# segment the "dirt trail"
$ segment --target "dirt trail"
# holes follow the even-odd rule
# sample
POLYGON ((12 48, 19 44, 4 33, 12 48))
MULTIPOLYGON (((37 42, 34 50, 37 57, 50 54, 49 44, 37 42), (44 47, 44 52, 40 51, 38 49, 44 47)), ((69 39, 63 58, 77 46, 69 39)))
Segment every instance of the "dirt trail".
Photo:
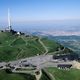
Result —
POLYGON ((48 49, 47 48, 41 40, 39 37, 39 40, 38 40, 45 50, 44 56, 45 55, 48 53, 48 49))

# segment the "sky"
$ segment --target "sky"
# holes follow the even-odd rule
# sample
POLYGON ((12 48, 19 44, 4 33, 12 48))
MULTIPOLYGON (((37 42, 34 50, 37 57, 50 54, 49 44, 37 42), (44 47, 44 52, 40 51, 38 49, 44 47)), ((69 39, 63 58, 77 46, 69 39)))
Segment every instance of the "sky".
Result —
POLYGON ((0 21, 2 21, 6 19, 7 17, 7 11, 9 7, 10 9, 11 15, 13 19, 13 20, 18 21, 30 21, 45 20, 57 20, 72 19, 80 19, 80 0, 0 0, 0 21))
POLYGON ((36 23, 39 22, 39 23, 41 22, 47 24, 45 23, 55 22, 59 22, 65 20, 64 22, 67 21, 67 22, 71 21, 71 23, 75 21, 76 24, 77 20, 79 23, 80 17, 80 0, 0 0, 0 23, 2 26, 4 22, 7 23, 7 18, 8 8, 10 9, 11 17, 12 22, 15 23, 19 22, 20 23, 26 23, 26 22, 34 24, 35 21, 36 23))

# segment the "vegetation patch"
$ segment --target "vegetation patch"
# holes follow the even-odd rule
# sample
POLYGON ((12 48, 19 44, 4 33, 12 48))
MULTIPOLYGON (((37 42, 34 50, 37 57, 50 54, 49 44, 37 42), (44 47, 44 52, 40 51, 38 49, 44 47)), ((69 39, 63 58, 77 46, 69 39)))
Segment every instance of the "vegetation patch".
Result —
POLYGON ((56 80, 80 80, 80 70, 74 69, 67 70, 63 70, 55 68, 47 68, 46 70, 54 76, 56 80))
POLYGON ((12 73, 8 73, 4 70, 0 70, 0 80, 35 80, 35 77, 31 75, 27 74, 18 74, 12 73))

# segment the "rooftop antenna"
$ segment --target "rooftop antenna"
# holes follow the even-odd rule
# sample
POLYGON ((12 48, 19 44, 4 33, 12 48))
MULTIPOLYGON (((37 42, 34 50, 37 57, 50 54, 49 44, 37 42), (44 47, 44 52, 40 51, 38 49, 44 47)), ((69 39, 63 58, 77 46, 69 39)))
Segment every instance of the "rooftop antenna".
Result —
POLYGON ((11 20, 10 13, 10 9, 8 7, 8 28, 10 32, 12 30, 11 25, 11 20))

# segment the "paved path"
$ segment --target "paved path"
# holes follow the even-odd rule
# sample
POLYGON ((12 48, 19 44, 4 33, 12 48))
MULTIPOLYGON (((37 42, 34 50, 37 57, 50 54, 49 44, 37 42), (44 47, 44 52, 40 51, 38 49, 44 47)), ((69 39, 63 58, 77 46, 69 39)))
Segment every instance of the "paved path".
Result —
MULTIPOLYGON (((40 79, 42 75, 42 71, 41 70, 37 70, 38 69, 34 70, 28 68, 30 70, 27 70, 27 68, 21 68, 21 69, 25 69, 26 70, 17 70, 16 71, 17 67, 11 71, 14 73, 21 73, 30 74, 35 76, 36 80, 40 80, 40 79), (38 74, 36 74, 37 71, 40 73, 38 74)), ((18 68, 19 68, 19 67, 18 66, 18 68)))
POLYGON ((64 49, 57 51, 49 53, 48 52, 49 56, 51 54, 55 54, 63 52, 65 50, 65 46, 64 49))
POLYGON ((39 37, 39 40, 38 40, 45 50, 44 56, 45 55, 48 53, 48 49, 47 48, 41 40, 39 37))
POLYGON ((10 46, 17 40, 21 37, 18 37, 12 41, 9 45, 10 46))
POLYGON ((56 80, 54 76, 50 73, 49 74, 52 80, 56 80))

